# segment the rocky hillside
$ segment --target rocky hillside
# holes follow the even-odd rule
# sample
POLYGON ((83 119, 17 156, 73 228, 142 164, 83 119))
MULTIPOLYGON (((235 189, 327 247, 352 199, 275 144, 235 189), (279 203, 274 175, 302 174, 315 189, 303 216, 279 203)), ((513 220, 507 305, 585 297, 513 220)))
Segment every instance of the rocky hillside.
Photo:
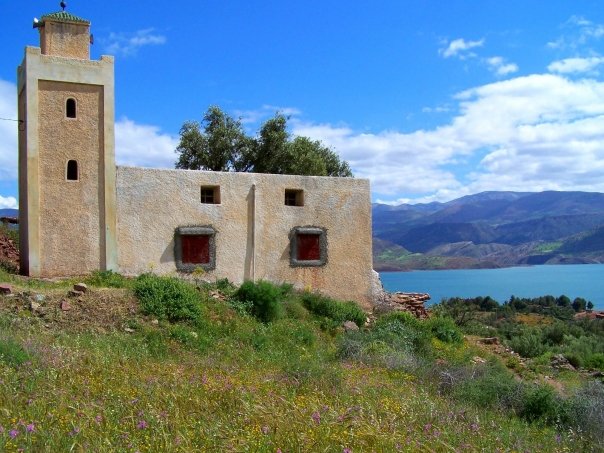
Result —
POLYGON ((604 194, 600 193, 547 191, 538 193, 520 192, 486 192, 464 197, 445 203, 391 206, 377 204, 373 206, 374 266, 379 270, 392 270, 495 267, 523 264, 572 263, 595 263, 604 261, 604 194))

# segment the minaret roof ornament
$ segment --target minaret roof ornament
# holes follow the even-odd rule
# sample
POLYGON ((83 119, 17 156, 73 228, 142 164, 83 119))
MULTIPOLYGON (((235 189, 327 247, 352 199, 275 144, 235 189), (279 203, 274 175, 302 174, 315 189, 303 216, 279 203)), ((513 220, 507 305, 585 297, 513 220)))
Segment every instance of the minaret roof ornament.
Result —
POLYGON ((67 6, 66 2, 65 1, 61 1, 60 4, 61 7, 63 11, 64 11, 67 6))

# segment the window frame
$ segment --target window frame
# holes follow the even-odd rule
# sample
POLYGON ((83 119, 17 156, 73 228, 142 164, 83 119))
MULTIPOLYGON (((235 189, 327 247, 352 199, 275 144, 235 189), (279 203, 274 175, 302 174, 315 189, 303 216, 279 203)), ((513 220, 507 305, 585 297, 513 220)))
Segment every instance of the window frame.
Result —
POLYGON ((200 186, 200 200, 201 204, 210 204, 219 205, 221 204, 220 189, 220 185, 206 185, 204 186, 200 186), (204 191, 212 191, 212 202, 204 201, 204 191))
POLYGON ((176 228, 174 236, 174 250, 175 264, 178 271, 183 272, 192 272, 199 268, 200 268, 206 271, 214 270, 216 266, 216 241, 215 239, 217 231, 210 225, 206 225, 202 226, 182 226, 176 228), (183 263, 182 238, 184 236, 209 236, 209 263, 183 263))
POLYGON ((286 188, 284 191, 284 206, 303 207, 304 205, 304 190, 300 189, 294 189, 286 188), (293 203, 288 203, 289 200, 290 202, 293 198, 293 203))
POLYGON ((293 228, 290 233, 290 267, 318 267, 325 266, 328 261, 328 250, 327 231, 325 228, 314 226, 299 226, 293 228), (302 260, 298 258, 298 235, 315 235, 319 236, 319 244, 320 256, 318 260, 302 260))

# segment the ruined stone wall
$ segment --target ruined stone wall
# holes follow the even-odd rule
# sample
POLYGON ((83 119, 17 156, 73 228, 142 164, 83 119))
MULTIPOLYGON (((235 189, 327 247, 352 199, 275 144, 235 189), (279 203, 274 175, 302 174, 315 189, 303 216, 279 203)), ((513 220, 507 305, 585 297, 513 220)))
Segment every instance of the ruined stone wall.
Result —
POLYGON ((184 226, 212 226, 216 231, 216 268, 207 272, 209 278, 227 278, 235 283, 250 279, 294 283, 296 287, 318 290, 332 297, 356 301, 366 307, 370 305, 372 272, 371 211, 369 181, 360 179, 258 174, 146 169, 119 166, 117 170, 117 233, 119 270, 130 275, 152 270, 163 274, 175 273, 174 237, 176 228, 184 226), (326 230, 327 248, 326 265, 313 267, 293 267, 290 263, 290 237, 293 227, 316 226, 326 230), (220 204, 203 204, 200 200, 201 186, 220 186, 220 204), (284 202, 285 189, 303 190, 304 206, 286 206, 284 202))

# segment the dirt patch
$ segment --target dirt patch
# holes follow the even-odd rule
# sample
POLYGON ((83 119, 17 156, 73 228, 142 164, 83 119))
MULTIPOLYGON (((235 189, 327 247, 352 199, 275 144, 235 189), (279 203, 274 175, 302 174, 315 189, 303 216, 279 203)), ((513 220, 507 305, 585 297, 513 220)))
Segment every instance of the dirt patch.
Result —
POLYGON ((104 332, 114 330, 123 330, 127 322, 135 317, 139 312, 138 302, 129 290, 123 289, 93 289, 78 297, 70 297, 68 291, 55 291, 51 293, 21 292, 8 296, 0 297, 0 312, 9 312, 21 317, 34 317, 39 319, 46 327, 79 332, 85 331, 104 332))
POLYGON ((9 237, 5 235, 3 230, 0 227, 0 265, 10 270, 15 270, 19 269, 19 251, 16 245, 9 237))

